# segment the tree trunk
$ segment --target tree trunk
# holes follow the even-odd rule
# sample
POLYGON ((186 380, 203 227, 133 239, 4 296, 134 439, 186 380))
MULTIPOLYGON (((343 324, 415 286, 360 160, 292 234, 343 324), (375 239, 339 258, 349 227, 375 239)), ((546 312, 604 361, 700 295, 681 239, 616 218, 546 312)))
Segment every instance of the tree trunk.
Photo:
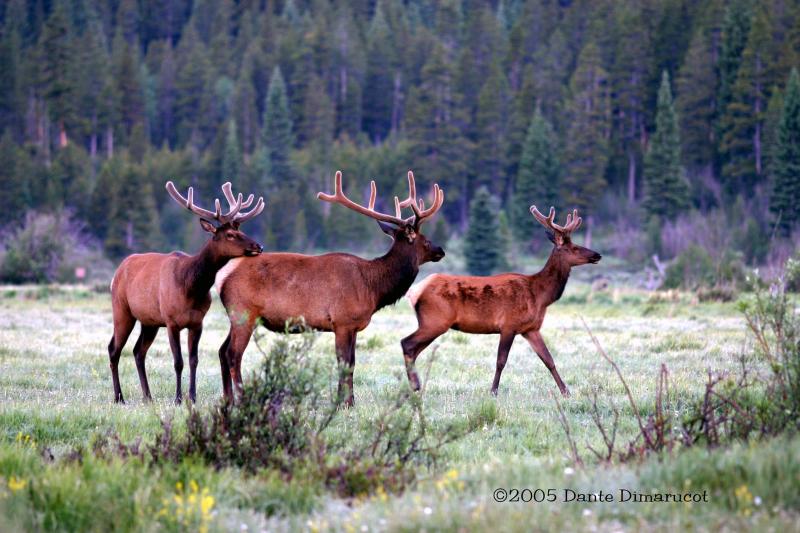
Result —
POLYGON ((632 150, 628 150, 628 185, 627 183, 628 200, 629 205, 634 205, 636 198, 636 157, 632 150))
POLYGON ((68 138, 65 126, 63 120, 59 120, 59 148, 61 149, 65 148, 68 144, 68 138))
POLYGON ((107 158, 112 158, 114 154, 114 140, 113 129, 111 125, 106 127, 106 144, 107 158))
POLYGON ((587 248, 591 248, 592 242, 593 217, 590 215, 586 217, 586 226, 585 239, 584 246, 587 248))
POLYGON ((392 103, 391 130, 392 132, 396 132, 399 128, 402 96, 402 80, 401 73, 397 71, 394 76, 394 83, 392 103))

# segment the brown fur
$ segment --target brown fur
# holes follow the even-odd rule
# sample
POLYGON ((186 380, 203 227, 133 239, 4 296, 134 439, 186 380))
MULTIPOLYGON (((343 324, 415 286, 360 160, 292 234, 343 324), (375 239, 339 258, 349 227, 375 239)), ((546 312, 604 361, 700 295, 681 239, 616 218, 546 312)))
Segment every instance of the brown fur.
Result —
POLYGON ((514 338, 517 334, 524 335, 550 371, 563 394, 569 394, 539 333, 548 306, 560 298, 568 279, 571 267, 599 261, 600 255, 588 249, 572 244, 568 236, 560 236, 545 266, 540 272, 531 276, 512 273, 484 277, 434 274, 422 282, 419 288, 413 291, 410 299, 417 315, 419 328, 401 342, 409 380, 413 388, 419 389, 419 378, 413 366, 417 357, 431 342, 449 329, 478 334, 501 334, 496 373, 491 393, 496 394, 501 374, 514 338))
POLYGON ((287 321, 303 318, 307 326, 318 330, 334 332, 337 357, 346 370, 339 382, 339 392, 349 406, 353 403, 352 376, 355 360, 356 334, 367 327, 373 314, 380 308, 394 303, 403 296, 416 277, 420 265, 428 261, 439 261, 444 255, 444 250, 435 246, 410 225, 395 229, 382 224, 383 230, 393 235, 394 242, 388 253, 370 261, 349 254, 337 253, 314 256, 286 253, 269 253, 240 263, 221 281, 220 294, 231 321, 231 330, 219 352, 225 397, 232 398, 232 385, 241 386, 241 358, 258 320, 273 331, 285 331, 287 321), (412 230, 416 233, 413 239, 407 238, 412 230))
POLYGON ((182 401, 181 376, 183 365, 180 344, 180 330, 189 329, 188 340, 190 371, 190 399, 194 402, 196 395, 196 372, 199 340, 202 333, 202 321, 211 304, 209 292, 217 272, 230 258, 261 253, 261 246, 238 230, 238 223, 227 223, 215 229, 208 221, 200 220, 207 232, 213 230, 213 236, 196 255, 190 256, 181 252, 135 254, 128 257, 118 267, 111 285, 114 332, 108 347, 115 397, 115 402, 124 402, 118 375, 118 365, 121 352, 137 320, 142 324, 141 332, 133 350, 143 395, 146 400, 151 399, 145 366, 145 356, 160 327, 167 327, 176 373, 176 403, 182 401))

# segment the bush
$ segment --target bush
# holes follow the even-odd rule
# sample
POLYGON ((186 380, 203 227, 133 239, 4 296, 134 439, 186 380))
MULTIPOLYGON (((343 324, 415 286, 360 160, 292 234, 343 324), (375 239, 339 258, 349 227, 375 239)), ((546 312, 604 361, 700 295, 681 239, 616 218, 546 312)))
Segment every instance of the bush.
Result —
MULTIPOLYGON (((175 431, 171 420, 162 420, 162 429, 152 445, 125 444, 115 435, 100 436, 93 445, 93 455, 103 458, 133 458, 156 464, 176 464, 193 457, 217 468, 236 467, 251 473, 279 476, 286 481, 299 480, 317 486, 325 486, 343 496, 355 496, 382 491, 401 491, 416 478, 418 466, 433 466, 444 446, 496 418, 496 410, 482 404, 464 420, 433 429, 427 422, 422 407, 422 396, 412 391, 405 381, 382 409, 378 408, 368 425, 368 434, 362 439, 333 440, 326 437, 325 431, 342 410, 333 393, 325 394, 329 384, 324 366, 310 355, 315 333, 305 332, 297 336, 282 335, 277 339, 256 373, 244 383, 241 399, 234 406, 222 399, 209 410, 189 410, 185 431, 175 431)), ((258 335, 255 344, 260 348, 258 335)), ((83 452, 74 453, 79 458, 83 452)))
POLYGON ((110 271, 111 267, 98 248, 84 233, 81 225, 73 220, 68 212, 46 213, 27 212, 23 225, 7 234, 0 244, 0 281, 8 283, 44 283, 77 281, 76 268, 83 268, 85 277, 102 272, 110 271))
POLYGON ((662 288, 671 289, 681 288, 689 290, 708 289, 734 289, 741 285, 744 280, 744 267, 738 254, 730 251, 725 252, 715 261, 705 249, 696 244, 692 244, 682 252, 678 256, 669 266, 666 270, 662 288))

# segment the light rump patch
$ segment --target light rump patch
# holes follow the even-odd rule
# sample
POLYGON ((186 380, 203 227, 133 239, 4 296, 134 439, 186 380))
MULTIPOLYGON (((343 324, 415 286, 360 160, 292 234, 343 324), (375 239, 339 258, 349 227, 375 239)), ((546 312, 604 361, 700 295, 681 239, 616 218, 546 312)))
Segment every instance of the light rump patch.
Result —
POLYGON ((437 274, 431 274, 419 283, 413 286, 408 290, 406 295, 412 307, 414 307, 422 294, 424 293, 429 284, 435 280, 439 275, 437 274))

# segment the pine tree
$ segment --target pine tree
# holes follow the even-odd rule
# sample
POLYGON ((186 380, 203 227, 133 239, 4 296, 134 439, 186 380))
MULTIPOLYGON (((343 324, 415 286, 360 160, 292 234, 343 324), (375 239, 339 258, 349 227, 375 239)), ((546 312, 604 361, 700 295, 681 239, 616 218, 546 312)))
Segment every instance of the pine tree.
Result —
POLYGON ((121 120, 120 131, 123 141, 127 141, 135 125, 144 123, 144 107, 142 89, 139 78, 139 69, 136 45, 130 45, 123 37, 122 32, 117 32, 113 43, 112 69, 115 85, 115 93, 118 98, 117 104, 119 116, 121 120))
POLYGON ((241 168, 241 154, 237 134, 237 129, 235 120, 231 119, 228 124, 224 147, 222 162, 222 172, 221 181, 230 181, 235 184, 240 184, 241 168))
POLYGON ((607 185, 605 174, 607 164, 610 129, 609 108, 607 85, 608 76, 603 67, 598 47, 592 41, 585 46, 580 55, 577 66, 570 83, 572 97, 568 107, 569 115, 569 125, 567 130, 565 154, 566 168, 565 176, 562 182, 562 196, 566 206, 579 208, 584 216, 587 229, 587 247, 591 242, 592 211, 607 185))
POLYGON ((0 205, 3 205, 10 219, 9 222, 14 223, 22 220, 27 209, 31 206, 30 187, 28 180, 17 163, 19 158, 17 146, 8 130, 0 137, 0 181, 3 185, 0 189, 0 205))
POLYGON ((367 35, 367 66, 365 78, 365 89, 363 101, 363 127, 371 140, 378 141, 385 139, 391 129, 393 91, 394 87, 393 64, 396 56, 391 32, 384 15, 382 3, 378 2, 367 35))
POLYGON ((204 131, 209 113, 208 83, 210 67, 206 52, 205 47, 190 23, 178 44, 177 55, 178 68, 175 80, 175 116, 178 145, 184 145, 192 139, 194 144, 203 145, 206 138, 204 131))
POLYGON ((496 200, 485 187, 480 187, 471 201, 469 212, 469 223, 464 242, 464 250, 468 271, 474 275, 489 275, 497 269, 502 264, 502 244, 500 238, 498 224, 498 208, 496 200))
POLYGON ((714 134, 713 123, 715 115, 715 90, 717 83, 711 47, 703 31, 697 31, 691 41, 685 61, 679 72, 676 82, 676 97, 675 102, 681 123, 682 153, 686 166, 694 171, 709 173, 714 160, 714 134))
POLYGON ((775 52, 772 45, 772 26, 764 8, 760 7, 755 10, 736 78, 731 90, 730 100, 720 121, 721 128, 720 151, 723 157, 722 176, 726 190, 731 196, 739 192, 750 194, 763 175, 763 138, 764 118, 768 101, 768 91, 776 81, 773 69, 775 52))
POLYGON ((503 195, 507 187, 506 170, 508 116, 510 100, 507 80, 499 65, 493 64, 479 94, 475 120, 476 131, 475 156, 472 171, 475 175, 475 184, 488 186, 493 194, 503 195))
POLYGON ((662 80, 658 95, 656 118, 656 129, 651 139, 649 148, 645 158, 644 176, 645 182, 645 196, 643 205, 649 216, 658 216, 662 218, 672 219, 689 206, 689 193, 687 184, 682 174, 680 148, 680 137, 678 117, 675 111, 671 93, 669 76, 666 70, 662 74, 662 80))
POLYGON ((269 160, 269 167, 272 178, 278 183, 291 181, 292 175, 290 160, 290 152, 294 143, 293 124, 290 113, 285 83, 280 68, 276 66, 273 71, 270 81, 265 103, 261 136, 261 142, 265 149, 269 160))
POLYGON ((452 63, 447 62, 445 48, 437 43, 422 70, 422 85, 411 88, 405 119, 405 126, 410 144, 410 160, 414 162, 415 174, 420 181, 436 180, 447 192, 448 199, 443 208, 451 220, 465 221, 468 210, 467 181, 467 167, 465 156, 470 152, 471 144, 464 133, 466 118, 460 103, 460 95, 455 89, 452 63))
POLYGON ((535 204, 547 207, 561 205, 559 199, 561 167, 557 151, 557 138, 551 125, 537 109, 528 129, 511 203, 511 220, 516 237, 525 242, 531 239, 533 225, 528 206, 535 204))
POLYGON ((734 0, 726 7, 722 30, 722 43, 718 62, 719 78, 719 88, 717 92, 717 109, 725 110, 732 97, 733 88, 738 72, 750 27, 750 11, 749 0, 734 0))
POLYGON ((58 127, 59 131, 59 147, 65 147, 68 141, 67 128, 74 117, 74 95, 75 89, 71 70, 73 66, 72 62, 73 54, 71 29, 65 0, 57 1, 52 12, 48 18, 40 38, 40 43, 43 61, 41 65, 41 81, 44 87, 44 95, 47 101, 51 118, 58 127))
POLYGON ((800 77, 796 68, 793 68, 785 91, 783 108, 777 132, 777 136, 773 159, 771 166, 773 178, 773 189, 770 204, 770 208, 779 227, 785 235, 800 222, 800 168, 800 77))

